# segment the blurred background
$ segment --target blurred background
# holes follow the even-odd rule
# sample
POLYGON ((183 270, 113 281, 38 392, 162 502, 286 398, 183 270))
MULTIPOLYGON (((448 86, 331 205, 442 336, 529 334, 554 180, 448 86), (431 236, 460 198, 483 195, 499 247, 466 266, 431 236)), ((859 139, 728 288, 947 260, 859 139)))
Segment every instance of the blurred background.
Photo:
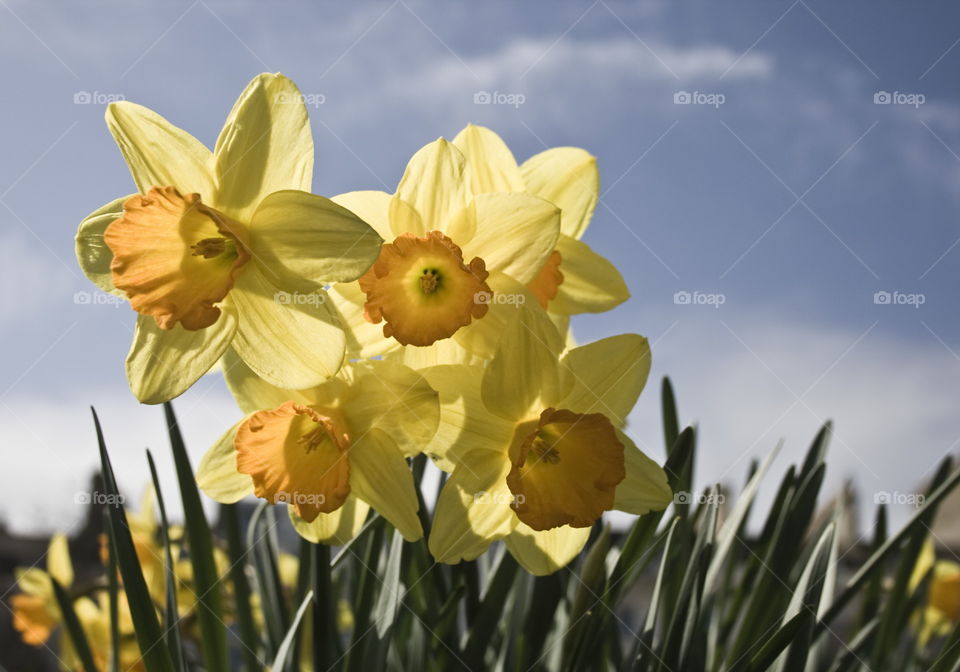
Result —
MULTIPOLYGON (((751 460, 786 438, 779 465, 798 459, 826 418, 836 422, 826 488, 835 492, 850 478, 862 502, 891 501, 895 523, 910 514, 911 497, 939 459, 960 444, 960 225, 957 215, 960 198, 960 11, 955 4, 806 0, 747 2, 482 2, 228 3, 215 1, 54 3, 0 0, 3 102, 0 106, 0 441, 0 527, 4 539, 42 538, 55 528, 73 534, 83 527, 97 456, 88 406, 99 411, 121 484, 135 497, 148 479, 143 448, 155 449, 163 482, 174 482, 161 409, 137 405, 122 374, 135 314, 86 282, 73 259, 73 236, 80 219, 104 203, 134 190, 131 177, 102 120, 106 103, 122 98, 147 105, 212 146, 228 110, 252 75, 279 70, 297 81, 310 105, 317 157, 313 190, 326 196, 355 189, 393 190, 411 153, 440 135, 452 138, 468 121, 494 128, 522 161, 549 146, 578 145, 598 156, 603 195, 584 240, 622 269, 633 299, 612 312, 573 321, 581 342, 631 330, 649 337, 655 353, 652 378, 631 420, 631 434, 655 459, 662 459, 658 380, 668 374, 676 387, 683 423, 697 422, 702 436, 697 482, 741 484, 751 460)), ((175 403, 194 459, 239 416, 219 377, 210 374, 175 403)))

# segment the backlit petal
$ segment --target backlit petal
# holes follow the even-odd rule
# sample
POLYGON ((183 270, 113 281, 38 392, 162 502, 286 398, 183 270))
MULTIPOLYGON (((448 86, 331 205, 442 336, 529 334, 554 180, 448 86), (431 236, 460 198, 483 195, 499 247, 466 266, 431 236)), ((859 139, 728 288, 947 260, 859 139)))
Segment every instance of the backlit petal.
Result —
POLYGON ((521 165, 521 171, 528 191, 555 204, 562 212, 561 231, 569 236, 579 239, 589 224, 598 199, 600 183, 595 158, 584 150, 572 147, 559 147, 546 150, 532 157, 521 165))

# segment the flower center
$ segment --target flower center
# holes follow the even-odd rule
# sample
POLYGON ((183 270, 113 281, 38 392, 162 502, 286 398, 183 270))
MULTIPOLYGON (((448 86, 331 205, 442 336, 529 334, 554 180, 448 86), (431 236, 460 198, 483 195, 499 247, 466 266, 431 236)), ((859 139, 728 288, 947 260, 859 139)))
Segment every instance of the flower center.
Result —
POLYGON ((433 294, 438 288, 441 277, 436 269, 424 269, 420 279, 421 290, 425 294, 433 294))
POLYGON ((201 256, 207 259, 215 258, 220 255, 226 250, 228 241, 226 238, 206 238, 191 246, 193 256, 201 256))
POLYGON ((350 493, 348 453, 351 440, 333 411, 327 415, 312 407, 289 401, 275 409, 260 411, 250 416, 238 429, 235 441, 238 471, 252 476, 256 496, 277 503, 286 503, 295 508, 298 515, 309 523, 321 513, 329 513, 341 507, 350 493))
POLYGON ((384 336, 394 338, 403 345, 427 346, 441 339, 450 337, 459 329, 484 316, 488 310, 492 292, 485 281, 489 275, 481 258, 476 257, 465 265, 461 249, 448 237, 437 231, 432 231, 421 237, 407 233, 384 245, 376 262, 358 281, 367 298, 364 309, 365 319, 374 324, 384 321, 384 336))
POLYGON ((153 317, 161 329, 171 329, 179 322, 185 329, 196 330, 210 326, 219 318, 220 310, 214 305, 223 300, 233 285, 236 276, 249 258, 245 230, 241 225, 202 203, 198 194, 181 195, 174 187, 155 187, 144 195, 135 195, 125 202, 123 215, 109 225, 103 238, 113 254, 111 273, 114 285, 125 293, 136 312, 153 317))
POLYGON ((529 282, 527 286, 545 310, 549 302, 556 297, 559 287, 564 282, 564 276, 560 269, 562 258, 559 250, 554 250, 550 255, 537 275, 529 282))
POLYGON ((615 488, 626 476, 622 446, 608 417, 598 413, 582 414, 563 409, 548 408, 542 412, 539 419, 520 423, 515 431, 513 444, 510 449, 511 469, 506 478, 508 486, 514 496, 511 505, 520 520, 535 530, 547 530, 564 525, 587 527, 593 524, 603 512, 613 508, 615 488))

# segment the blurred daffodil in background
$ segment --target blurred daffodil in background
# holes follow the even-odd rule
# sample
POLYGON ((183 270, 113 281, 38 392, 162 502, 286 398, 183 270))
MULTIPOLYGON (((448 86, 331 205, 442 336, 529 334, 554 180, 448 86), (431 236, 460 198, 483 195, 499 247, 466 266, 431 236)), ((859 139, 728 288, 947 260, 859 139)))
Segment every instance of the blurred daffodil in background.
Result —
POLYGON ((265 380, 295 388, 314 386, 337 372, 343 359, 345 337, 322 296, 324 282, 356 280, 378 256, 382 241, 375 231, 349 210, 310 192, 314 159, 312 135, 302 95, 290 80, 279 74, 261 74, 252 80, 233 107, 212 152, 195 138, 147 108, 125 101, 110 104, 106 113, 107 125, 127 162, 139 192, 108 203, 82 221, 77 234, 77 257, 86 275, 103 290, 127 297, 138 315, 133 345, 127 359, 127 375, 134 395, 144 403, 160 403, 181 394, 212 367, 230 345, 265 380), (317 294, 314 301, 292 301, 289 294, 317 294))

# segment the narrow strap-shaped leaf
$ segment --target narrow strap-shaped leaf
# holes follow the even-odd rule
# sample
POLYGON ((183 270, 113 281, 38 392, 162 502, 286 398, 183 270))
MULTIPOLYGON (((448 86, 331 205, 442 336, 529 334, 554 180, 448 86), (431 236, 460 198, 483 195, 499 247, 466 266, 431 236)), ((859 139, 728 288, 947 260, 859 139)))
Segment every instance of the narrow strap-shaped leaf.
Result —
POLYGON ((109 618, 110 628, 110 655, 108 666, 108 672, 118 672, 120 665, 120 648, 119 611, 119 584, 116 548, 109 513, 105 508, 103 514, 103 524, 108 543, 107 574, 109 618))
POLYGON ((99 447, 104 486, 110 502, 105 506, 109 514, 112 538, 117 554, 117 564, 122 580, 136 637, 147 672, 174 672, 174 665, 167 647, 163 645, 163 636, 154 605, 148 590, 134 546, 125 511, 117 486, 98 417, 92 408, 93 416, 99 447))
POLYGON ((271 538, 269 533, 270 503, 263 500, 255 509, 248 524, 247 537, 247 546, 253 559, 254 572, 262 611, 266 627, 266 655, 268 659, 275 656, 285 634, 289 627, 289 618, 283 595, 275 549, 271 543, 271 538))
POLYGON ((298 629, 303 618, 314 597, 312 589, 306 594, 295 615, 291 624, 281 642, 279 647, 271 669, 277 671, 285 669, 293 662, 293 658, 287 659, 295 647, 293 646, 296 639, 298 629))
POLYGON ((812 613, 804 610, 798 613, 781 626, 767 638, 763 642, 756 654, 750 658, 744 656, 729 668, 729 672, 756 672, 769 670, 773 663, 794 640, 797 634, 812 624, 814 617, 812 613))
POLYGON ((374 653, 370 665, 370 669, 384 669, 390 645, 390 639, 396 620, 402 598, 401 571, 401 562, 403 547, 403 538, 398 531, 394 530, 392 539, 376 603, 373 612, 375 622, 376 644, 373 648, 374 653))
POLYGON ((315 669, 325 670, 334 667, 341 656, 341 647, 337 629, 338 596, 334 589, 331 573, 330 547, 323 544, 311 544, 310 560, 314 597, 313 608, 313 653, 315 669))
POLYGON ((165 600, 164 629, 166 641, 176 668, 180 672, 184 672, 187 668, 179 628, 179 612, 177 600, 177 588, 173 557, 169 537, 169 526, 156 467, 151 453, 148 449, 146 453, 160 516, 162 541, 165 553, 165 600))
POLYGON ((163 407, 178 480, 184 514, 184 521, 193 573, 194 589, 197 595, 196 611, 201 633, 201 645, 204 661, 208 672, 229 672, 229 662, 226 633, 227 629, 224 625, 220 581, 214 558, 212 534, 202 507, 198 488, 177 421, 171 404, 167 402, 163 407))
POLYGON ((230 561, 230 576, 233 587, 234 599, 242 655, 244 659, 247 672, 257 672, 265 665, 258 656, 260 642, 255 623, 251 601, 251 590, 246 571, 247 563, 247 550, 243 542, 238 514, 237 504, 225 504, 220 507, 220 516, 225 528, 228 554, 230 561))
POLYGON ((95 672, 99 669, 95 664, 89 643, 73 606, 73 602, 61 584, 51 576, 50 579, 54 594, 63 618, 63 622, 66 632, 83 667, 84 672, 95 672))
POLYGON ((669 453, 675 444, 679 435, 679 422, 674 391, 669 377, 663 377, 661 387, 661 410, 666 451, 669 453))
POLYGON ((821 635, 852 598, 858 593, 861 586, 883 562, 916 527, 928 511, 940 503, 960 482, 960 469, 957 469, 929 496, 897 534, 890 538, 876 551, 867 560, 847 583, 844 589, 828 611, 816 625, 815 636, 821 635))
POLYGON ((479 611, 474 620, 474 625, 469 633, 462 658, 470 669, 485 669, 484 652, 500 620, 507 597, 516 576, 519 565, 509 552, 504 551, 501 555, 499 562, 484 592, 479 611))

